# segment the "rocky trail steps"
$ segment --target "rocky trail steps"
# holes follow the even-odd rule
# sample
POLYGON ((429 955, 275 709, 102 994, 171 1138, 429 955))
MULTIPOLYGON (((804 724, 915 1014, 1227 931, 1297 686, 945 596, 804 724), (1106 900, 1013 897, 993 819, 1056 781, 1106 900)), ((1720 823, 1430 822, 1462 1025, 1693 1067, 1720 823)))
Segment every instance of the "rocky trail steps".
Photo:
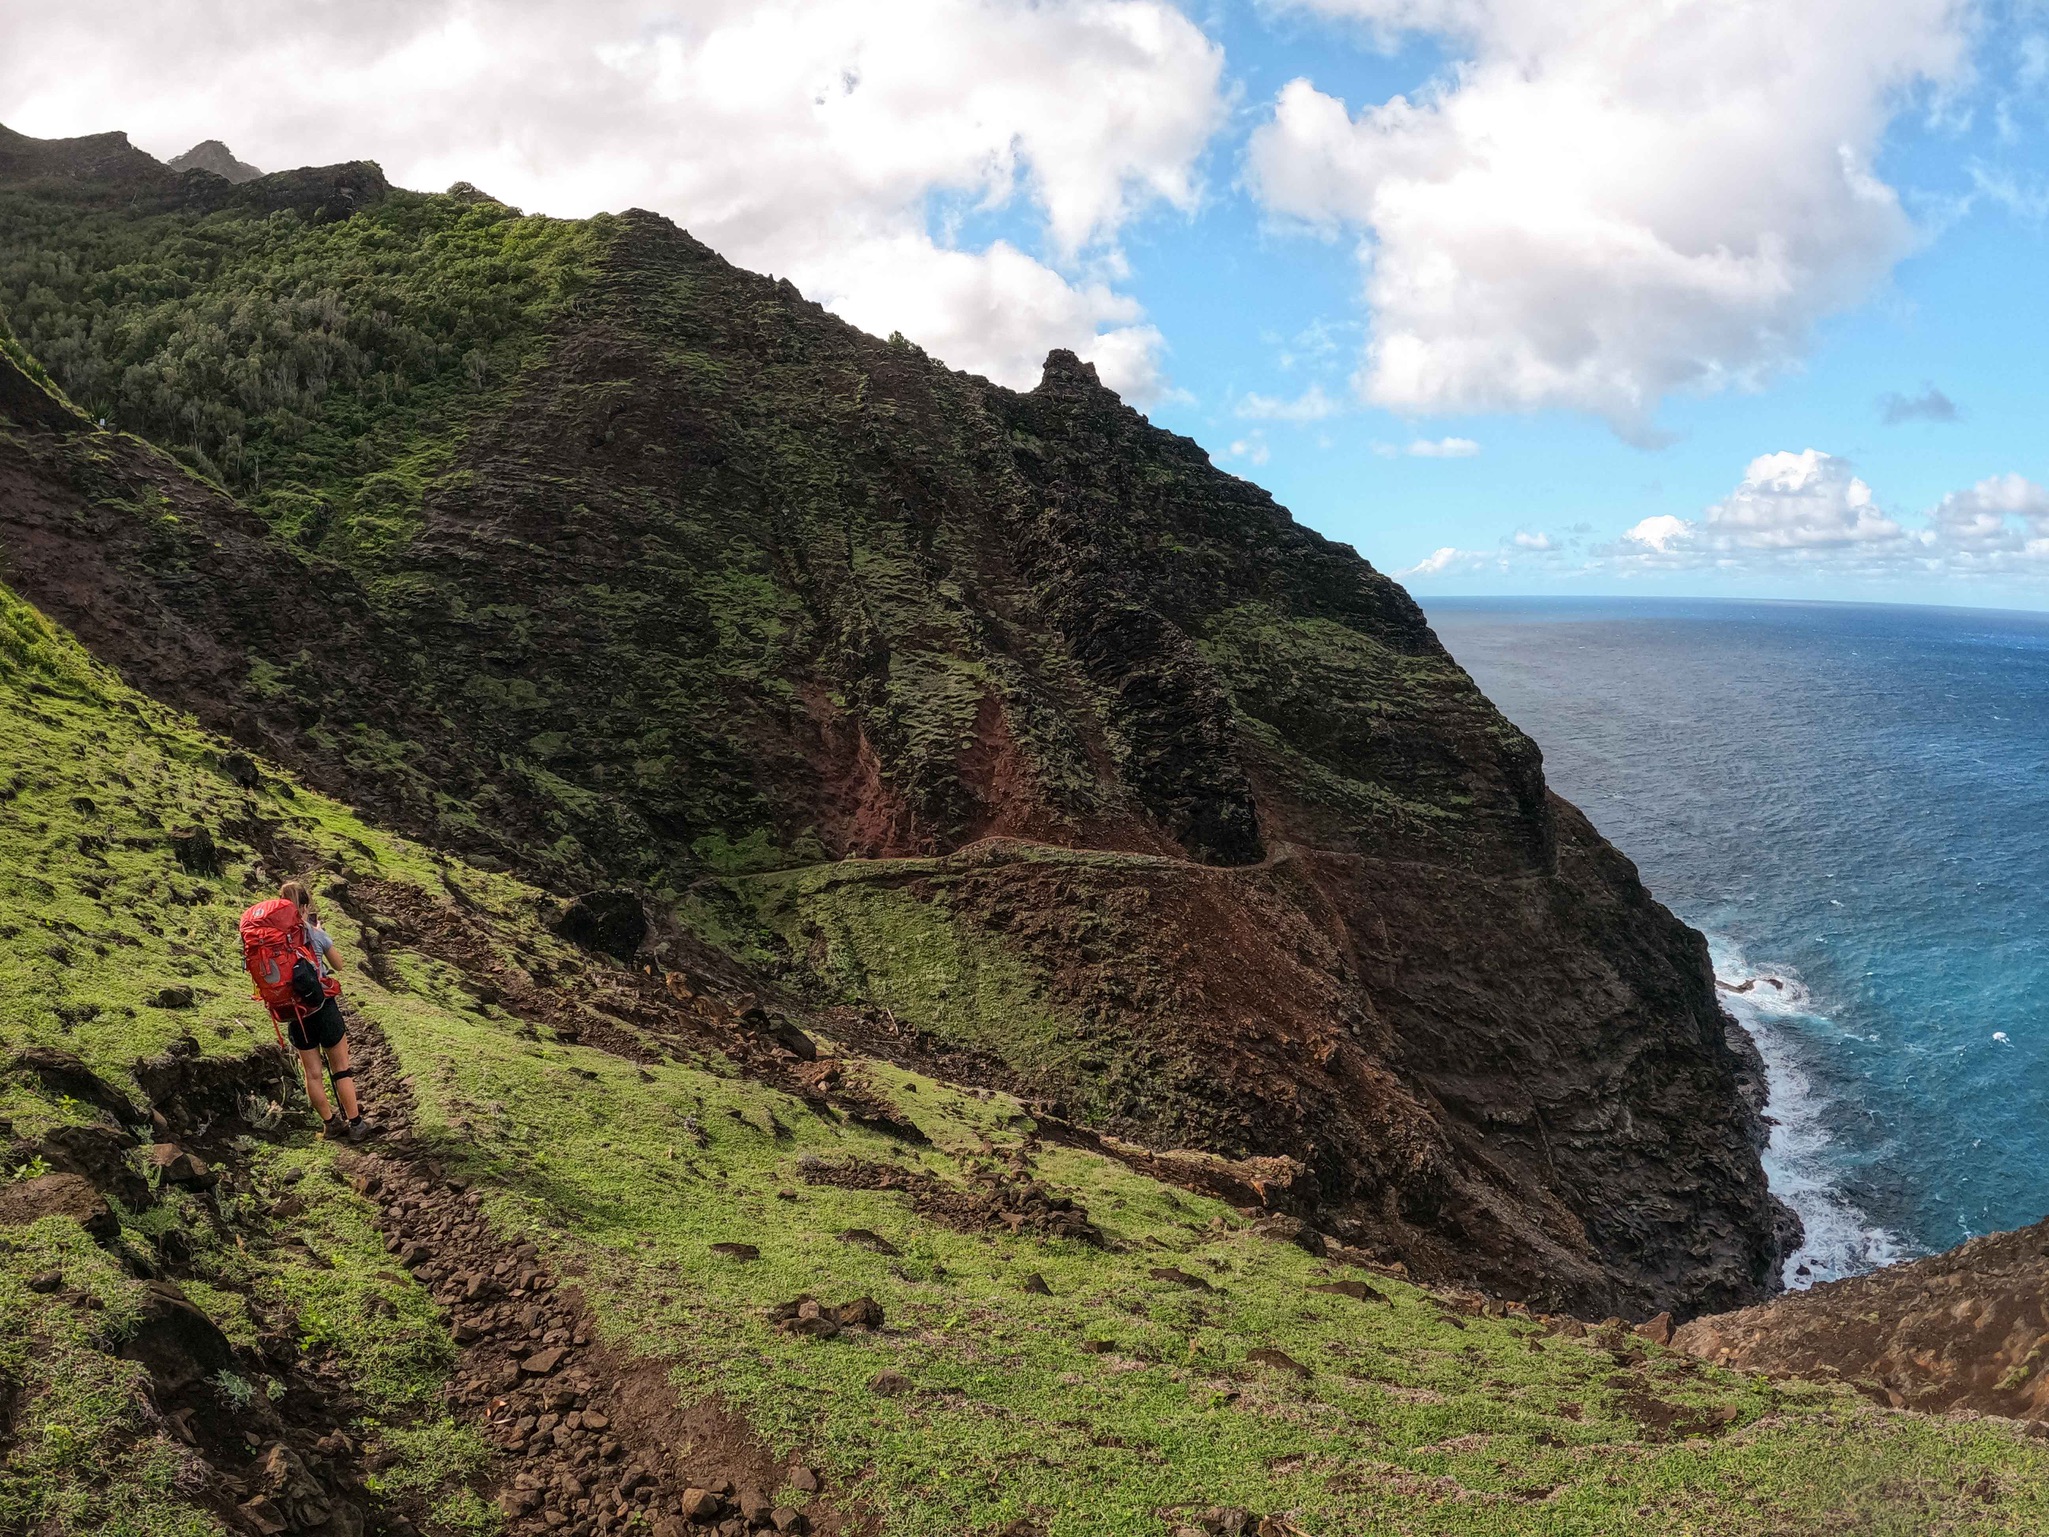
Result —
POLYGON ((680 1406, 658 1363, 628 1361, 598 1342, 579 1291, 550 1273, 533 1246, 496 1235, 480 1212, 481 1195, 443 1171, 406 1136, 411 1096, 367 1031, 360 1078, 368 1100, 395 1129, 379 1145, 341 1160, 352 1189, 377 1204, 388 1251, 432 1291, 462 1352, 448 1388, 452 1407, 478 1421, 499 1454, 492 1474, 507 1533, 577 1537, 632 1530, 677 1537, 688 1528, 735 1537, 749 1530, 836 1533, 842 1522, 821 1500, 799 1507, 773 1502, 780 1489, 816 1497, 822 1479, 807 1465, 780 1463, 717 1405, 680 1406))

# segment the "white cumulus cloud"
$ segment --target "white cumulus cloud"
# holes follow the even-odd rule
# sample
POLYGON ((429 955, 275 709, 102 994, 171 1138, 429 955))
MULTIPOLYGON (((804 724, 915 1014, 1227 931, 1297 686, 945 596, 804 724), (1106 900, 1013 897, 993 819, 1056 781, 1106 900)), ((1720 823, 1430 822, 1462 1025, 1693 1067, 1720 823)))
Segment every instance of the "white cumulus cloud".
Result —
POLYGON ((1736 488, 1694 520, 1663 513, 1638 521, 1598 562, 1619 570, 1713 567, 1751 571, 1814 570, 1889 582, 1925 578, 1964 578, 1992 575, 2049 576, 2049 490, 2019 474, 1994 475, 1943 497, 1919 519, 1906 519, 1884 511, 1871 487, 1840 457, 1813 449, 1762 455, 1752 461, 1736 488))
POLYGON ((1929 514, 1935 543, 1969 559, 2019 555, 2035 559, 2049 558, 2049 489, 2012 473, 1985 478, 1968 489, 1947 494, 1929 514))
POLYGON ((699 0, 584 0, 575 6, 478 0, 198 1, 171 6, 139 0, 79 0, 10 14, 0 58, 0 122, 49 137, 121 128, 160 157, 215 136, 264 169, 374 157, 400 185, 434 188, 465 178, 520 206, 568 216, 638 205, 668 214, 737 263, 778 273, 869 330, 900 330, 952 364, 1028 386, 1049 346, 1067 346, 1095 361, 1107 384, 1142 396, 1158 389, 1160 338, 1118 283, 1118 233, 1147 207, 1195 208, 1199 157, 1223 118, 1222 52, 1168 0, 699 0), (958 249, 929 227, 932 209, 1027 209, 1050 249, 1044 261, 1003 240, 958 249))
POLYGON ((1480 445, 1473 439, 1449 436, 1435 440, 1418 439, 1411 442, 1405 451, 1411 456, 1429 458, 1464 458, 1476 456, 1480 451, 1480 445))
POLYGON ((1319 383, 1313 383, 1301 394, 1292 398, 1278 398, 1250 392, 1238 404, 1235 414, 1244 419, 1306 422, 1323 420, 1338 414, 1344 409, 1342 403, 1328 394, 1319 383))
POLYGON ((1448 546, 1441 547, 1414 565, 1396 572, 1396 578, 1432 577, 1471 567, 1485 560, 1483 553, 1448 546))
POLYGON ((1286 85, 1250 145, 1247 179, 1270 213, 1360 233, 1371 333, 1358 384, 1369 401, 1408 412, 1571 407, 1603 415, 1628 435, 1644 437, 1657 402, 1671 392, 1753 384, 1797 358, 1815 319, 1864 297, 1915 239, 1910 222, 1870 164, 1886 125, 1911 87, 1959 80, 1966 63, 1965 0, 1330 0, 1290 3, 1393 33, 1435 34, 1459 61, 1426 89, 1352 110, 1305 78, 1286 85))
POLYGON ((1802 451, 1765 454, 1752 460, 1738 486, 1725 498, 1709 506, 1698 522, 1664 514, 1644 519, 1625 533, 1624 541, 1661 556, 1680 558, 1760 552, 1790 552, 1807 555, 1856 547, 1901 546, 1909 539, 1903 526, 1880 510, 1872 491, 1844 459, 1811 448, 1802 451))
POLYGON ((1689 540, 1693 525, 1676 515, 1662 514, 1645 518, 1626 531, 1624 540, 1662 554, 1669 553, 1689 540))
POLYGON ((1897 541, 1903 537, 1901 525, 1878 510, 1871 488, 1841 458, 1810 448, 1797 453, 1781 452, 1759 456, 1750 463, 1741 482, 1728 497, 1707 509, 1704 526, 1707 536, 1721 548, 1806 549, 1897 541))

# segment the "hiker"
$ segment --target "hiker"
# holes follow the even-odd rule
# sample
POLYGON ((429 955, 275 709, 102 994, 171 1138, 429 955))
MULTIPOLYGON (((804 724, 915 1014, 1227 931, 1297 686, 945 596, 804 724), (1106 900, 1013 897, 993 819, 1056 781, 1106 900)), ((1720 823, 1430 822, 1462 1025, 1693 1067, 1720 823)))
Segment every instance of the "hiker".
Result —
POLYGON ((298 881, 288 881, 280 889, 279 896, 297 906, 307 946, 313 954, 322 980, 337 974, 342 968, 332 940, 321 925, 319 915, 306 885, 298 881))
POLYGON ((329 1138, 342 1135, 359 1142, 377 1130, 375 1122, 362 1113, 355 1090, 344 1021, 338 1003, 339 983, 333 973, 339 963, 331 940, 319 926, 309 893, 303 883, 289 882, 274 899, 255 904, 241 916, 240 929, 246 965, 257 986, 257 998, 268 1006, 283 1045, 286 1034, 299 1055, 309 1098, 329 1138), (331 1107, 323 1083, 323 1058, 339 1101, 339 1113, 331 1107))

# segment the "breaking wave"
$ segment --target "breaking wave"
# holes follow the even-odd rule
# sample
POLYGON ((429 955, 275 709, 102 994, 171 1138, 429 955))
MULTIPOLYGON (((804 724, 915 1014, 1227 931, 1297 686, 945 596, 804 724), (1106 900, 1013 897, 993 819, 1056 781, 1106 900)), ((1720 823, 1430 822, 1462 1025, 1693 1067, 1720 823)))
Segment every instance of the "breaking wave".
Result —
POLYGON ((1801 1065, 1800 1038, 1824 1036, 1838 1028, 1790 967, 1752 964, 1731 940, 1709 936, 1720 1000, 1756 1043, 1767 1070, 1770 1139, 1762 1159, 1772 1191, 1800 1216, 1806 1233, 1801 1248, 1785 1260, 1783 1280, 1793 1290, 1865 1272, 1912 1256, 1918 1251, 1862 1211, 1843 1188, 1844 1158, 1827 1124, 1833 1103, 1801 1065))

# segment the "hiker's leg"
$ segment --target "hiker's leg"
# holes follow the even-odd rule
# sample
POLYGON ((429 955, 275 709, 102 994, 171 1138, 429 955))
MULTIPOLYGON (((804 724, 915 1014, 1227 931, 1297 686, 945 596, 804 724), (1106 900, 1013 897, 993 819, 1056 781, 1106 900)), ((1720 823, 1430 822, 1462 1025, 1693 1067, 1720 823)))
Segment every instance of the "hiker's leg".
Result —
POLYGON ((316 1049, 299 1051, 304 1077, 310 1101, 321 1120, 325 1123, 332 1114, 324 1087, 321 1055, 316 1049))
MULTIPOLYGON (((360 1115, 353 1076, 339 1076, 336 1080, 336 1088, 343 1113, 351 1122, 360 1115)), ((327 1049, 327 1059, 330 1066, 337 1074, 344 1073, 350 1067, 350 1055, 347 1041, 345 1037, 327 1049)))

